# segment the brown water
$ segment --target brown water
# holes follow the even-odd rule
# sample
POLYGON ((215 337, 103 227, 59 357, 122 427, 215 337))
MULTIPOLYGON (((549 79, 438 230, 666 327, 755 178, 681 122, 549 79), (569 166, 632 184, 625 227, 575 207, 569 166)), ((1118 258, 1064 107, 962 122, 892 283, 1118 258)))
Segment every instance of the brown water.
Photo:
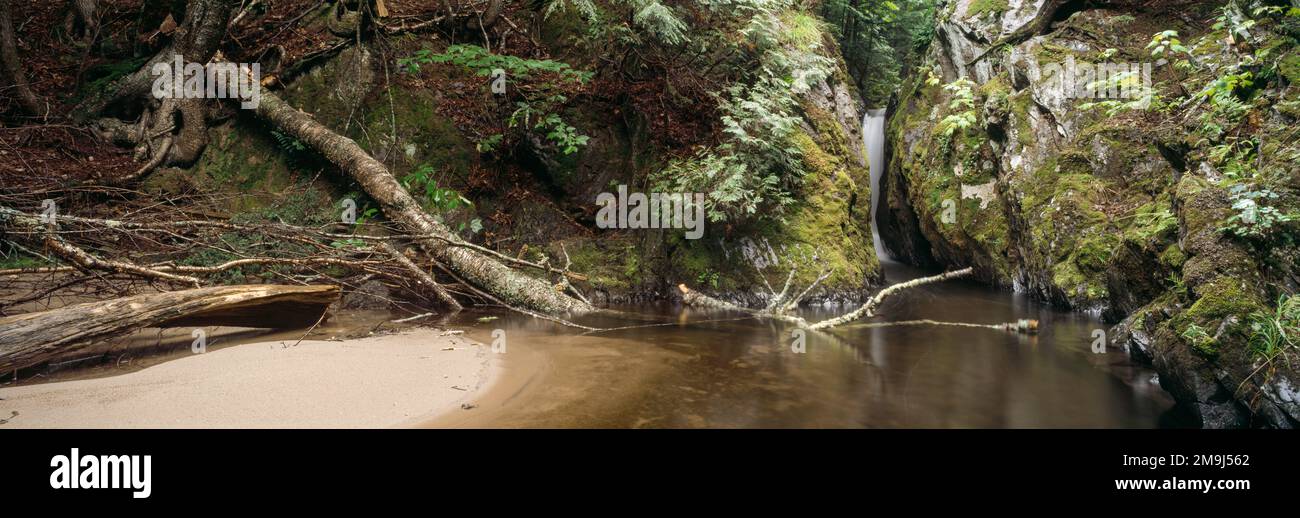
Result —
MULTIPOLYGON (((606 316, 582 320, 591 326, 610 327, 662 321, 673 325, 587 334, 530 318, 504 314, 496 321, 477 323, 473 314, 461 318, 471 337, 491 344, 493 328, 506 331, 506 353, 500 356, 507 375, 477 409, 436 422, 434 426, 567 427, 980 427, 1059 427, 1138 428, 1181 425, 1185 421, 1171 411, 1172 399, 1158 387, 1152 371, 1134 366, 1123 352, 1091 353, 1092 331, 1106 327, 1093 316, 1052 310, 1025 297, 967 282, 952 282, 916 288, 888 301, 881 313, 890 320, 929 319, 993 324, 1034 317, 1042 323, 1040 335, 1026 336, 991 330, 947 327, 845 327, 829 333, 807 333, 806 354, 791 352, 791 326, 732 313, 705 311, 668 304, 616 308, 646 322, 606 316)), ((805 309, 803 317, 818 319, 842 313, 846 308, 805 309)), ((891 282, 918 274, 896 264, 890 266, 891 282)))

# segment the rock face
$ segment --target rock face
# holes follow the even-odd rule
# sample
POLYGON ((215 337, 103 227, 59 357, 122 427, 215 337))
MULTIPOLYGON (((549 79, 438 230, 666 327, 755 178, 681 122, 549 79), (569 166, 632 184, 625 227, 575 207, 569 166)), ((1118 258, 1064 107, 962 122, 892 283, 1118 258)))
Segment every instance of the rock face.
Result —
MULTIPOLYGON (((799 287, 814 282, 823 268, 832 272, 806 300, 812 301, 857 300, 882 278, 872 239, 870 205, 870 176, 860 130, 865 109, 830 33, 816 33, 816 53, 831 62, 832 72, 797 98, 800 119, 793 139, 806 173, 791 196, 795 201, 780 217, 757 217, 742 223, 709 221, 701 239, 684 239, 680 230, 592 231, 596 195, 627 184, 630 191, 648 191, 646 180, 709 139, 697 134, 696 141, 671 145, 651 139, 646 129, 663 114, 648 113, 625 96, 615 99, 592 99, 570 109, 565 116, 592 138, 588 145, 570 157, 539 155, 530 168, 551 189, 550 196, 573 217, 568 224, 555 224, 551 215, 517 219, 516 235, 565 240, 575 269, 592 274, 598 302, 623 302, 675 296, 679 282, 730 301, 760 304, 770 296, 762 278, 779 290, 791 268, 798 270, 794 281, 799 287), (587 227, 576 233, 573 222, 587 227)), ((593 58, 582 51, 557 47, 557 57, 576 64, 593 58)), ((575 30, 558 17, 547 20, 553 38, 575 30)))
POLYGON ((882 202, 877 213, 882 239, 893 255, 916 264, 973 265, 988 282, 1024 291, 1064 307, 1099 312, 1117 326, 1111 330, 1112 345, 1157 368, 1163 386, 1207 427, 1259 426, 1294 427, 1300 423, 1292 363, 1258 353, 1253 323, 1283 294, 1296 291, 1297 254, 1292 240, 1279 233, 1265 243, 1236 240, 1222 229, 1235 212, 1232 185, 1271 185, 1282 193, 1274 203, 1294 209, 1300 176, 1294 159, 1297 86, 1285 65, 1296 61, 1294 27, 1262 19, 1247 37, 1209 29, 1223 5, 1216 2, 1179 3, 1177 8, 1144 8, 1118 1, 1101 8, 1087 2, 959 0, 943 7, 927 59, 903 87, 891 108, 882 202), (1194 95, 1260 48, 1268 48, 1279 72, 1264 80, 1265 67, 1253 69, 1261 77, 1249 92, 1235 91, 1247 110, 1235 132, 1270 152, 1252 155, 1251 175, 1222 173, 1227 161, 1214 151, 1237 139, 1212 135, 1219 103, 1194 95), (1100 71, 1099 63, 1133 65, 1140 85, 1147 65, 1155 98, 1090 93, 1068 88, 1065 71, 1100 71), (1153 57, 1146 43, 1163 30, 1179 31, 1187 55, 1153 57))

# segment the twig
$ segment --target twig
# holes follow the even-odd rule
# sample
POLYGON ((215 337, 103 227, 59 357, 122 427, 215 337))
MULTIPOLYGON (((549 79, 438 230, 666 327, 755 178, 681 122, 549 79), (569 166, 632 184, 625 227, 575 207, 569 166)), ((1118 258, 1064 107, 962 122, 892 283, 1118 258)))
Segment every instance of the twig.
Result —
POLYGON ((315 323, 294 343, 292 347, 297 347, 301 342, 304 339, 323 321, 327 313, 328 312, 323 311, 321 315, 315 323))

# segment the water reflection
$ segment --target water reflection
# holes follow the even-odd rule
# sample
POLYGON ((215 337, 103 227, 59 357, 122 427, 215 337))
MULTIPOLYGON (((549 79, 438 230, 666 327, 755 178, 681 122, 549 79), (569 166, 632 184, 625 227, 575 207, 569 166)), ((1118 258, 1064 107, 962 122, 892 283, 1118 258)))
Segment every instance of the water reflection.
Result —
MULTIPOLYGON (((1105 326, 1089 315, 1056 311, 1020 296, 961 281, 922 287, 888 301, 880 312, 893 320, 927 319, 994 324, 1032 317, 1041 321, 1041 333, 1031 336, 980 329, 929 326, 887 327, 850 326, 827 333, 806 333, 806 354, 792 353, 791 326, 774 321, 666 304, 617 308, 643 321, 673 324, 588 334, 512 314, 471 329, 471 336, 488 342, 491 328, 507 329, 511 345, 543 358, 544 374, 516 391, 488 421, 473 424, 492 426, 600 427, 1150 427, 1179 424, 1179 419, 1165 417, 1173 401, 1152 382, 1152 371, 1132 366, 1123 352, 1091 353, 1092 331, 1105 326)), ((601 327, 636 325, 627 318, 599 316, 583 322, 601 327)), ((801 316, 813 320, 839 315, 846 308, 806 308, 801 316)), ((891 264, 891 281, 913 274, 891 264)))

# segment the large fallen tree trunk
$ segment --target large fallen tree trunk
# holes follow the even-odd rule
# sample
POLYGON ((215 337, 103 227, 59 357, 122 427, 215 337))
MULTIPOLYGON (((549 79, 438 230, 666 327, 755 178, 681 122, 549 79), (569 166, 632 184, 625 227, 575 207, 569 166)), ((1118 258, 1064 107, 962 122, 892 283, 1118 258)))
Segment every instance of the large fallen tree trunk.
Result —
POLYGON ((411 234, 428 237, 419 239, 419 245, 436 260, 470 283, 506 303, 549 314, 584 313, 594 309, 590 304, 566 295, 554 286, 510 268, 493 258, 469 247, 457 245, 461 240, 424 210, 382 163, 372 157, 351 139, 338 134, 314 120, 310 115, 294 108, 274 94, 263 90, 256 114, 281 131, 300 140, 356 180, 371 197, 379 203, 385 215, 411 234))
POLYGON ((292 328, 309 326, 320 320, 326 308, 339 298, 339 287, 330 286, 239 285, 204 288, 142 295, 78 304, 52 310, 0 318, 0 371, 23 368, 90 347, 111 338, 147 327, 227 326, 263 328, 292 328))

